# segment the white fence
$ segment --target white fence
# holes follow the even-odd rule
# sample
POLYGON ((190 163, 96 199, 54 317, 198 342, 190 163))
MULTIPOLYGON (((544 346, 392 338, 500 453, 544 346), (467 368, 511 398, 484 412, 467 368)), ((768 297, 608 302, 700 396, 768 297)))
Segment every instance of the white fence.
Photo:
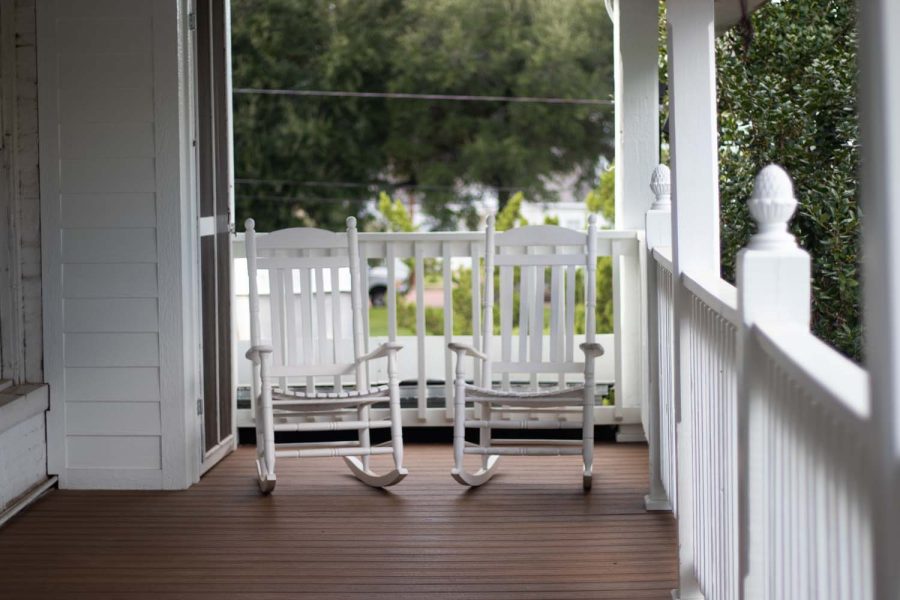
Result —
POLYGON ((749 205, 759 231, 738 257, 738 287, 731 286, 716 274, 680 271, 677 256, 671 257, 671 223, 669 214, 667 168, 654 172, 653 187, 658 199, 647 218, 649 313, 651 336, 651 424, 651 489, 647 509, 677 508, 680 543, 681 595, 702 594, 706 599, 757 598, 873 598, 872 512, 873 456, 867 373, 810 333, 810 260, 786 229, 796 204, 788 176, 775 166, 761 172, 749 205))
MULTIPOLYGON (((400 362, 400 380, 413 383, 401 392, 413 402, 403 402, 403 425, 444 426, 452 424, 453 396, 451 353, 446 348, 451 340, 478 345, 480 339, 481 317, 481 292, 480 269, 472 269, 471 288, 471 307, 465 307, 472 326, 461 335, 453 336, 454 320, 460 318, 452 299, 452 290, 459 284, 453 279, 457 269, 479 264, 484 252, 484 234, 477 232, 428 232, 424 233, 360 233, 359 238, 362 264, 381 262, 387 267, 386 335, 369 335, 367 341, 372 347, 384 341, 397 341, 404 346, 400 362), (415 285, 415 335, 401 335, 398 316, 401 294, 397 288, 396 275, 398 261, 411 261, 414 281, 426 282, 426 262, 432 258, 440 271, 442 302, 442 335, 430 335, 426 330, 425 285, 415 285)), ((641 423, 641 405, 625 399, 639 397, 640 391, 628 390, 640 386, 642 341, 616 332, 597 336, 607 352, 597 362, 597 383, 614 387, 613 404, 595 407, 595 424, 635 425, 641 423)), ((248 309, 245 254, 243 236, 239 233, 234 242, 235 269, 233 338, 237 388, 247 388, 250 382, 249 367, 242 358, 249 345, 248 309)), ((642 242, 640 231, 598 231, 598 256, 612 256, 617 270, 631 270, 632 281, 642 277, 639 253, 642 242)), ((642 298, 625 297, 633 287, 613 286, 613 307, 617 317, 627 303, 642 305, 642 298)), ((251 409, 238 407, 237 423, 239 427, 252 427, 251 409)), ((570 413, 546 411, 539 415, 537 410, 532 418, 562 420, 573 418, 570 413)), ((362 269, 362 289, 368 289, 368 270, 362 269)), ((375 382, 387 376, 375 369, 370 374, 375 382)), ((266 312, 266 287, 262 286, 261 309, 266 312)), ((367 331, 370 329, 370 311, 365 313, 367 331)), ((619 327, 622 319, 614 318, 615 326, 619 327)))

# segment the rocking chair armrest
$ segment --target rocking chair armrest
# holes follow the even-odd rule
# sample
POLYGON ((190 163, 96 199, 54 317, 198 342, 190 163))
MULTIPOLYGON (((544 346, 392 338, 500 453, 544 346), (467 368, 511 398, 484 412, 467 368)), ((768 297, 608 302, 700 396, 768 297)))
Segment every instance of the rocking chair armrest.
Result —
POLYGON ((603 346, 599 343, 593 342, 586 342, 579 345, 580 349, 585 353, 587 359, 593 359, 597 358, 605 353, 603 346))
POLYGON ((357 360, 357 364, 370 361, 379 358, 386 357, 398 351, 404 347, 400 344, 395 342, 385 342, 372 351, 367 354, 362 356, 357 360))
POLYGON ((452 342, 448 344, 448 349, 456 353, 460 358, 464 355, 468 355, 486 362, 489 356, 471 346, 466 344, 452 342))
POLYGON ((272 354, 274 350, 271 346, 265 345, 259 345, 251 347, 246 353, 245 356, 255 364, 260 364, 262 361, 262 356, 266 354, 272 354))

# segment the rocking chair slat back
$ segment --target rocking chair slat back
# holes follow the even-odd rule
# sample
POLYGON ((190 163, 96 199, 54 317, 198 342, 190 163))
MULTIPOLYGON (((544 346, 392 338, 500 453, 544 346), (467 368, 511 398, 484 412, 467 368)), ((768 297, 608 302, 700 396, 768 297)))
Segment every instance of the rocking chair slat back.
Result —
POLYGON ((253 394, 257 440, 257 469, 260 490, 267 494, 274 489, 276 458, 341 456, 354 475, 369 486, 386 487, 402 481, 408 471, 402 466, 403 452, 397 360, 398 344, 383 344, 368 354, 363 333, 366 324, 361 292, 361 266, 367 263, 360 257, 355 216, 347 218, 347 234, 304 228, 283 230, 257 238, 253 220, 246 221, 246 240, 251 312, 251 348, 247 355, 253 364, 253 394), (355 429, 358 433, 358 441, 300 442, 276 442, 275 432, 345 431, 355 429), (365 364, 375 359, 387 360, 388 385, 369 388, 365 364), (395 469, 381 476, 370 469, 369 456, 392 453, 395 469), (390 447, 371 447, 370 430, 374 427, 391 427, 390 447), (260 312, 260 288, 268 283, 270 295, 268 329, 263 330, 260 312), (390 420, 369 420, 369 405, 387 402, 390 420), (344 391, 351 378, 356 389, 344 391), (343 419, 355 410, 355 420, 343 419), (344 325, 349 317, 353 326, 344 325))
POLYGON ((354 378, 353 383, 364 383, 365 379, 351 366, 363 353, 358 342, 362 335, 362 319, 352 318, 352 331, 345 331, 342 313, 348 310, 361 317, 358 294, 351 293, 353 279, 358 279, 359 258, 350 255, 347 234, 308 228, 292 228, 265 235, 258 235, 252 230, 247 231, 248 267, 250 276, 251 324, 251 345, 270 344, 273 348, 271 373, 277 377, 280 389, 287 393, 289 386, 301 385, 309 393, 324 385, 340 393, 345 387, 344 375, 354 378), (261 331, 259 296, 267 281, 269 290, 269 328, 261 331))
POLYGON ((510 390, 514 383, 528 383, 535 392, 545 383, 555 381, 545 376, 554 374, 557 387, 566 387, 568 373, 583 373, 584 363, 575 360, 576 317, 583 322, 587 342, 595 342, 596 270, 597 257, 595 236, 596 226, 592 218, 586 233, 555 226, 527 226, 504 232, 494 232, 493 221, 489 222, 485 260, 485 287, 483 313, 482 351, 490 357, 482 373, 481 386, 490 387, 494 373, 498 376, 503 390, 510 390), (495 268, 499 273, 500 357, 492 356, 495 268), (576 315, 576 306, 580 302, 584 307, 583 314, 576 315), (579 277, 584 284, 575 288, 579 277), (546 345, 544 333, 549 333, 546 345))

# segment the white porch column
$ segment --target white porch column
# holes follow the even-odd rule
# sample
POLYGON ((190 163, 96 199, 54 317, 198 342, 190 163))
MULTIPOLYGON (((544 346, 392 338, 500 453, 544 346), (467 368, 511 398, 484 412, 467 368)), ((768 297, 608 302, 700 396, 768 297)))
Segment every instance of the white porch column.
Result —
MULTIPOLYGON (((613 0, 606 2, 614 24, 615 124, 615 226, 619 229, 643 229, 645 215, 654 199, 647 186, 647 178, 659 161, 658 58, 658 0, 613 0)), ((640 256, 616 256, 613 263, 614 277, 616 368, 616 407, 640 406, 646 424, 646 389, 648 380, 646 309, 641 300, 645 297, 640 256)))
POLYGON ((677 423, 679 559, 680 582, 677 598, 703 598, 695 576, 693 496, 693 468, 691 462, 691 392, 689 343, 690 309, 680 277, 686 271, 719 277, 719 216, 714 36, 714 0, 667 0, 667 11, 672 181, 673 185, 673 258, 675 274, 675 318, 674 343, 676 348, 674 366, 677 423))
POLYGON ((900 253, 900 108, 900 40, 896 33, 900 28, 900 4, 895 0, 860 1, 860 43, 861 89, 859 106, 862 146, 861 190, 862 194, 866 360, 871 379, 872 417, 877 434, 880 489, 874 490, 875 510, 875 577, 877 598, 900 598, 900 580, 897 576, 897 562, 900 555, 900 412, 900 253))

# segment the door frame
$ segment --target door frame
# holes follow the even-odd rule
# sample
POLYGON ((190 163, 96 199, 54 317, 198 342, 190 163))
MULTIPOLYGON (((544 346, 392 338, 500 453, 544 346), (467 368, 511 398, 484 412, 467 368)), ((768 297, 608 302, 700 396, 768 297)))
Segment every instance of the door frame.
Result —
POLYGON ((202 476, 237 447, 236 357, 233 350, 232 335, 226 340, 219 340, 219 350, 227 354, 230 368, 230 378, 228 389, 230 395, 231 431, 209 450, 205 448, 205 417, 201 409, 204 405, 204 365, 202 279, 203 275, 201 246, 203 238, 214 234, 221 225, 219 217, 201 217, 200 203, 203 194, 199 151, 200 119, 207 115, 209 109, 200 105, 201 87, 209 82, 201 82, 199 29, 202 25, 198 16, 198 2, 218 3, 222 11, 222 21, 224 49, 224 73, 218 74, 224 77, 224 92, 227 97, 221 117, 224 133, 224 155, 216 159, 216 165, 225 169, 225 176, 228 207, 226 229, 229 236, 226 253, 228 264, 227 274, 229 279, 228 310, 229 328, 234 326, 234 306, 232 289, 234 274, 233 246, 230 242, 234 232, 234 189, 232 99, 231 38, 230 0, 191 0, 188 8, 189 14, 188 25, 191 35, 190 49, 192 66, 191 73, 193 91, 193 155, 195 200, 193 209, 195 217, 194 226, 196 261, 196 271, 194 276, 195 296, 194 318, 197 330, 197 359, 194 364, 198 374, 196 427, 197 451, 197 474, 202 476))

